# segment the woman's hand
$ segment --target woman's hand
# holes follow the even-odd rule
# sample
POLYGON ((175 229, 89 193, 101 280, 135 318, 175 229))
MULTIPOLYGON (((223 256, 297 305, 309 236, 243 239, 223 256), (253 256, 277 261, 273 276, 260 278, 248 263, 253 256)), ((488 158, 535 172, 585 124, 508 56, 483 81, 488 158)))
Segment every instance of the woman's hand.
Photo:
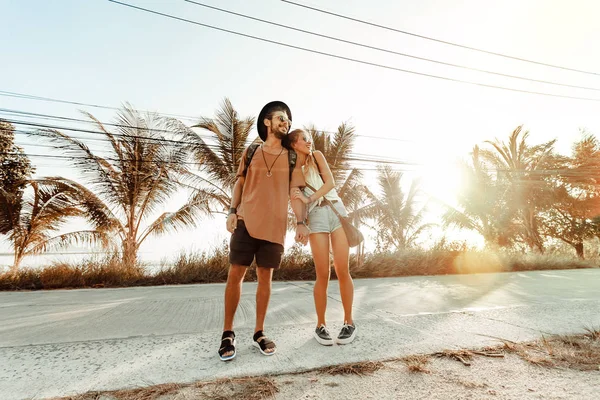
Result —
POLYGON ((299 188, 295 188, 292 190, 292 194, 291 198, 294 199, 300 199, 304 204, 308 204, 311 202, 309 197, 306 197, 299 188))

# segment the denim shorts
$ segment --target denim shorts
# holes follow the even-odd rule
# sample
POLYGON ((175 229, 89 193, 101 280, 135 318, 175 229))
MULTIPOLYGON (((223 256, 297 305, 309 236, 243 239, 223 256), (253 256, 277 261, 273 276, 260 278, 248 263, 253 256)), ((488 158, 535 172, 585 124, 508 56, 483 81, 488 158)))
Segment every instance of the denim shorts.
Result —
MULTIPOLYGON (((309 228, 312 233, 331 233, 342 226, 338 216, 333 211, 329 205, 324 202, 320 206, 318 205, 311 210, 308 217, 309 223, 309 228)), ((338 212, 343 216, 347 216, 347 212, 342 202, 338 200, 338 201, 332 204, 338 212)))

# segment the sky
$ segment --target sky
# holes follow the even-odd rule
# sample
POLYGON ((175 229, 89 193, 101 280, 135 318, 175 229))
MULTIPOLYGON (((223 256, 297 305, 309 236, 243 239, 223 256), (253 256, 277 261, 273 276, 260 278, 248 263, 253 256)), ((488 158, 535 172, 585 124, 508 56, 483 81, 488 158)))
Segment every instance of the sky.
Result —
MULTIPOLYGON (((310 124, 333 132, 342 121, 356 126, 355 153, 375 158, 390 158, 408 163, 394 168, 407 171, 405 177, 423 176, 426 193, 451 203, 461 184, 454 161, 467 158, 474 145, 496 139, 504 140, 521 123, 530 133, 530 144, 557 139, 557 151, 567 155, 581 128, 600 135, 599 102, 527 94, 454 82, 340 59, 244 37, 132 9, 104 0, 60 0, 54 1, 0 0, 0 53, 0 90, 112 107, 128 102, 138 109, 189 116, 184 122, 190 124, 202 116, 212 117, 226 96, 242 116, 256 116, 263 105, 272 100, 284 100, 292 110, 294 128, 310 124)), ((199 2, 269 21, 411 55, 513 75, 600 89, 600 57, 595 49, 600 41, 599 2, 591 0, 511 0, 499 1, 459 0, 336 1, 296 0, 302 4, 405 31, 494 52, 597 73, 583 74, 484 54, 338 18, 277 0, 207 0, 199 2)), ((201 7, 182 0, 157 1, 122 0, 127 3, 225 29, 338 56, 438 76, 524 90, 600 100, 600 91, 562 87, 508 78, 431 63, 321 38, 201 7)), ((141 252, 169 255, 181 249, 201 249, 218 244, 228 236, 222 220, 203 222, 204 228, 147 242, 141 252)), ((114 110, 0 96, 0 108, 81 118, 80 110, 87 110, 103 121, 114 121, 114 110)), ((77 176, 63 161, 32 157, 39 175, 77 176)), ((30 154, 47 154, 47 149, 33 146, 38 139, 17 133, 17 141, 30 154)), ((6 243, 1 243, 0 252, 8 250, 6 243)))

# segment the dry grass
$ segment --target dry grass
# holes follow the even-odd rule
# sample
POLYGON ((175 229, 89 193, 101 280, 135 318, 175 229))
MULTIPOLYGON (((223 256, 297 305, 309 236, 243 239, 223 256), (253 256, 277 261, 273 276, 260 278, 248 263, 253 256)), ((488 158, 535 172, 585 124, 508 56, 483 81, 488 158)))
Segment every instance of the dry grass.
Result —
POLYGON ((172 266, 164 267, 151 278, 153 284, 177 284, 208 283, 225 282, 227 278, 229 266, 228 253, 228 246, 224 242, 221 247, 217 247, 210 252, 192 253, 180 253, 172 266))
POLYGON ((176 384, 170 383, 168 384, 163 384, 142 388, 112 391, 100 392, 89 392, 75 396, 61 397, 54 398, 49 400, 97 400, 104 399, 127 400, 153 400, 165 395, 175 394, 179 392, 184 386, 176 384))
POLYGON ((364 263, 360 266, 352 259, 351 266, 352 276, 358 278, 367 278, 405 276, 457 274, 543 270, 587 268, 597 267, 595 262, 582 260, 572 257, 555 255, 519 254, 496 253, 489 251, 458 251, 443 249, 423 250, 413 249, 394 252, 380 253, 371 253, 366 255, 364 263))
POLYGON ((472 351, 461 349, 459 350, 445 350, 441 352, 434 353, 435 356, 440 357, 448 358, 454 360, 459 361, 466 366, 470 366, 473 355, 472 351))
MULTIPOLYGON (((6 273, 0 275, 0 290, 29 290, 92 287, 116 287, 176 284, 213 283, 226 281, 229 267, 228 254, 228 245, 225 241, 221 246, 213 249, 209 252, 179 254, 171 265, 165 265, 156 274, 151 274, 144 270, 143 265, 132 267, 123 266, 117 254, 100 259, 85 260, 76 265, 65 263, 56 263, 48 267, 36 270, 23 269, 14 274, 6 273)), ((362 264, 358 266, 355 255, 351 255, 350 268, 352 276, 356 278, 365 278, 493 272, 588 268, 597 267, 593 261, 586 261, 559 255, 542 255, 500 254, 484 251, 457 251, 445 249, 424 250, 412 249, 390 253, 373 253, 367 254, 362 264)), ((277 281, 304 280, 315 280, 314 262, 307 248, 296 245, 288 249, 284 255, 281 267, 274 272, 273 279, 277 281)), ((255 268, 250 268, 245 276, 246 281, 256 281, 255 268)), ((335 274, 332 268, 332 279, 336 279, 335 274)))
POLYGON ((427 368, 429 361, 429 357, 425 355, 413 355, 406 357, 402 358, 401 360, 406 366, 409 372, 418 373, 426 373, 428 374, 432 372, 427 368))
POLYGON ((120 400, 152 400, 164 395, 175 394, 184 386, 171 383, 169 384, 161 384, 145 388, 122 390, 114 391, 106 393, 108 395, 120 400))
POLYGON ((588 329, 585 334, 579 335, 564 336, 560 335, 548 337, 544 337, 537 341, 525 343, 517 343, 505 341, 502 347, 504 351, 516 354, 526 361, 536 365, 551 368, 565 368, 586 371, 596 371, 600 370, 600 330, 596 329, 588 329))
POLYGON ((333 375, 354 375, 363 376, 372 374, 377 371, 384 367, 384 362, 373 362, 369 361, 367 362, 349 363, 335 366, 331 366, 318 369, 318 371, 324 372, 333 375))
POLYGON ((247 378, 223 379, 210 382, 200 382, 193 384, 162 384, 143 388, 101 392, 90 392, 75 396, 56 398, 50 400, 98 400, 102 399, 127 400, 158 400, 164 396, 173 395, 182 395, 183 398, 198 398, 210 400, 227 400, 231 399, 250 400, 262 400, 274 397, 279 390, 273 380, 267 377, 245 377, 247 378))
POLYGON ((56 397, 48 399, 49 400, 100 400, 105 393, 101 392, 88 392, 81 394, 72 396, 62 397, 56 397))
POLYGON ((208 383, 201 383, 194 386, 198 389, 194 391, 194 398, 199 398, 211 400, 227 400, 231 399, 252 400, 260 400, 274 397, 279 390, 275 383, 271 378, 265 377, 249 377, 247 378, 223 379, 208 383))
POLYGON ((77 265, 72 265, 68 263, 55 263, 50 266, 40 269, 23 269, 13 273, 8 272, 0 276, 0 290, 31 290, 77 288, 90 287, 123 287, 147 284, 148 279, 144 274, 144 269, 142 265, 134 266, 123 265, 119 255, 115 254, 100 259, 94 258, 82 261, 77 265))

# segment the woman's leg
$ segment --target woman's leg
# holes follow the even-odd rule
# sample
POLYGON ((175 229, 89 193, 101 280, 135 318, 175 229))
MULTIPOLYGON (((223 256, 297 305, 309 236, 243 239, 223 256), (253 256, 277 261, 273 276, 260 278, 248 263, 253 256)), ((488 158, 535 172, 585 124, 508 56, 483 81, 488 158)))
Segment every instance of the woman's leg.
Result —
POLYGON ((314 299, 317 316, 317 326, 318 328, 321 324, 326 325, 325 317, 327 302, 327 292, 330 275, 329 252, 329 233, 314 233, 309 235, 309 238, 311 249, 315 265, 316 275, 316 279, 314 287, 314 299))
POLYGON ((334 266, 339 283, 341 299, 343 304, 344 312, 344 323, 353 324, 352 308, 353 304, 354 290, 353 281, 349 271, 349 246, 343 229, 340 228, 331 233, 331 239, 333 254, 334 266))

